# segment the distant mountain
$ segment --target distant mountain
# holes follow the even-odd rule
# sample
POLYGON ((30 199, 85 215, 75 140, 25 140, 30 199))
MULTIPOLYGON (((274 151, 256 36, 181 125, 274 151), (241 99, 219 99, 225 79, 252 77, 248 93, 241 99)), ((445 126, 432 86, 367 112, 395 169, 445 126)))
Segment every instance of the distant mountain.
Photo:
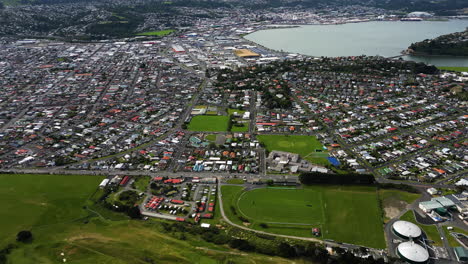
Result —
MULTIPOLYGON (((170 2, 183 6, 214 7, 230 5, 251 7, 256 8, 281 7, 292 7, 296 6, 313 7, 326 5, 329 6, 337 5, 341 6, 346 5, 361 5, 378 7, 387 9, 411 11, 421 11, 444 12, 450 15, 450 11, 468 8, 468 0, 414 0, 410 1, 406 0, 255 0, 251 1, 237 0, 174 0, 170 2)), ((147 2, 166 2, 163 0, 144 0, 122 1, 98 0, 0 0, 6 5, 31 4, 47 4, 87 2, 101 2, 129 4, 147 2)))

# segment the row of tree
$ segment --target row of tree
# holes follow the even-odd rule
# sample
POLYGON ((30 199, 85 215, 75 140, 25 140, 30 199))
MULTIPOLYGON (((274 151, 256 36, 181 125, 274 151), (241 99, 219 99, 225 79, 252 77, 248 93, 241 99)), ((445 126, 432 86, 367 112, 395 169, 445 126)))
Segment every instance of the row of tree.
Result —
POLYGON ((371 185, 375 183, 375 179, 372 175, 366 174, 349 173, 343 174, 322 173, 318 172, 306 172, 300 174, 299 179, 301 183, 305 185, 320 184, 327 184, 350 185, 371 185))

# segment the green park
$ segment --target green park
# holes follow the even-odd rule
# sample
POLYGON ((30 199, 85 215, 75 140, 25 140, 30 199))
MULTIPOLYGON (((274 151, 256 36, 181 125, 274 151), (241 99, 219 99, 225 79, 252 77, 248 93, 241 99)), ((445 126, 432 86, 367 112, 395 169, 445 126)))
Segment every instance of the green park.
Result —
POLYGON ((452 71, 463 72, 468 72, 468 67, 436 67, 442 70, 452 71))
POLYGON ((193 131, 199 131, 220 132, 227 131, 228 129, 228 124, 229 118, 228 116, 206 115, 197 115, 192 118, 188 126, 188 130, 193 131))
POLYGON ((305 237, 313 237, 311 229, 315 227, 320 228, 323 235, 319 238, 349 243, 376 248, 385 248, 385 243, 383 229, 382 213, 376 188, 368 186, 333 186, 305 186, 301 188, 290 188, 276 187, 262 188, 246 191, 240 186, 223 186, 222 190, 224 211, 229 219, 237 224, 246 225, 254 229, 272 233, 305 237))
POLYGON ((293 135, 260 135, 256 137, 263 144, 268 152, 270 152, 274 150, 295 153, 299 154, 302 158, 307 160, 313 163, 325 165, 329 164, 326 158, 328 157, 328 152, 318 140, 315 136, 293 135))
POLYGON ((141 36, 156 36, 160 37, 168 35, 176 31, 172 29, 166 29, 168 30, 155 31, 143 32, 136 35, 141 36))

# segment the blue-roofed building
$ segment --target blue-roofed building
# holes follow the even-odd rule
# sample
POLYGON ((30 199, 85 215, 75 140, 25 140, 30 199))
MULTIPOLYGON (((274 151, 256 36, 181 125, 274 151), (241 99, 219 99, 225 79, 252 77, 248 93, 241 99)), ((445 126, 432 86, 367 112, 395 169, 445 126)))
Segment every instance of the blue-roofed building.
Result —
POLYGON ((328 157, 327 159, 332 165, 337 167, 341 165, 340 161, 336 158, 334 157, 328 157))

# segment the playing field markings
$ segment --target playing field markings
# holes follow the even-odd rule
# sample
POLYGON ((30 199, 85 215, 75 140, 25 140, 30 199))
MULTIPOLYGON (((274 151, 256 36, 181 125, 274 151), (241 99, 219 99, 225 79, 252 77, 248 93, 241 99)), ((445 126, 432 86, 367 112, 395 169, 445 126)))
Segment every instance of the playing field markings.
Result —
POLYGON ((236 206, 240 213, 245 217, 249 219, 253 219, 252 218, 247 216, 241 209, 239 205, 239 202, 242 196, 246 193, 247 193, 247 191, 243 191, 239 196, 236 203, 236 206))
MULTIPOLYGON (((236 205, 237 208, 242 215, 248 219, 249 219, 255 222, 260 222, 268 224, 293 225, 292 226, 296 225, 297 226, 316 226, 318 225, 322 227, 324 223, 297 223, 277 222, 272 222, 262 221, 256 218, 253 218, 244 213, 241 208, 239 204, 240 201, 244 194, 245 194, 249 191, 243 191, 237 200, 236 205)), ((265 189, 280 189, 293 190, 305 192, 305 190, 304 189, 292 188, 280 188, 282 187, 276 188, 272 187, 268 187, 265 189)), ((320 205, 324 205, 323 204, 323 193, 320 192, 320 205)), ((323 218, 325 218, 325 214, 323 206, 321 206, 323 218)), ((252 205, 255 205, 255 201, 252 201, 252 205)), ((258 217, 257 215, 254 217, 258 217)))
MULTIPOLYGON (((323 222, 322 227, 322 232, 326 231, 327 235, 328 233, 328 228, 326 227, 327 219, 326 213, 325 210, 326 206, 326 202, 324 202, 323 197, 323 192, 320 192, 320 198, 323 218, 322 217, 323 222)), ((322 236, 323 238, 323 235, 322 236)))
POLYGON ((283 187, 265 187, 268 189, 276 189, 291 190, 300 190, 297 188, 283 187))

